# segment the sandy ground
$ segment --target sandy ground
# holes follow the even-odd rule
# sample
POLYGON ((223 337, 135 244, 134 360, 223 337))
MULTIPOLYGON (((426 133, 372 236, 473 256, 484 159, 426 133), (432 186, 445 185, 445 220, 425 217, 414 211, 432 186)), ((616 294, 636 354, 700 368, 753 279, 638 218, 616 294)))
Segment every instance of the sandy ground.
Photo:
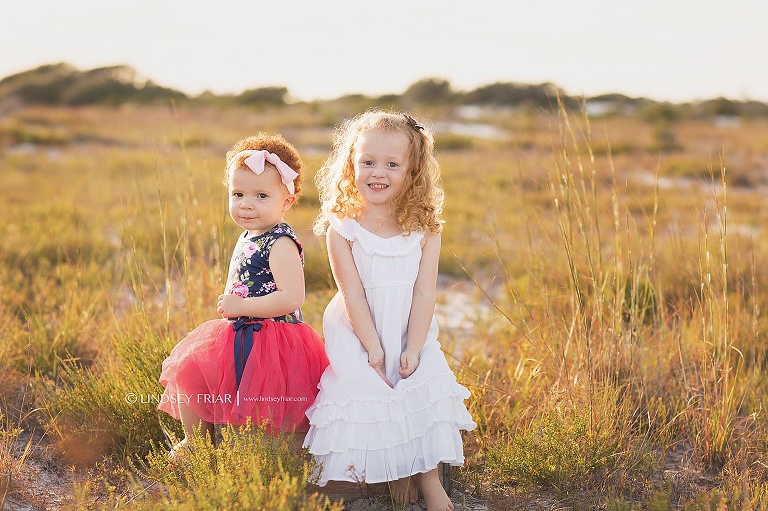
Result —
MULTIPOLYGON (((394 506, 389 498, 385 496, 362 498, 349 503, 344 507, 348 511, 423 511, 427 509, 422 498, 417 504, 411 504, 404 506, 394 506)), ((484 502, 473 497, 460 492, 454 489, 451 496, 451 499, 455 507, 454 511, 485 511, 489 509, 484 502)))
POLYGON ((71 501, 73 490, 73 482, 84 480, 85 474, 79 474, 64 467, 60 461, 54 458, 51 448, 46 445, 44 440, 36 438, 31 453, 26 459, 21 472, 13 474, 10 490, 1 509, 5 511, 57 511, 65 508, 71 501))

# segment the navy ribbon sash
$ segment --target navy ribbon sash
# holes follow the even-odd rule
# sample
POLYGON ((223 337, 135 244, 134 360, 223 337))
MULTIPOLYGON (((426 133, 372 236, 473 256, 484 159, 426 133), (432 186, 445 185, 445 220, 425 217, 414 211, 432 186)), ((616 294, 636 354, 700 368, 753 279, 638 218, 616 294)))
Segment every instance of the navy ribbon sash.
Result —
POLYGON ((235 332, 234 341, 234 358, 236 382, 236 389, 239 389, 245 365, 253 346, 253 334, 261 329, 262 323, 252 320, 235 320, 232 325, 235 332))

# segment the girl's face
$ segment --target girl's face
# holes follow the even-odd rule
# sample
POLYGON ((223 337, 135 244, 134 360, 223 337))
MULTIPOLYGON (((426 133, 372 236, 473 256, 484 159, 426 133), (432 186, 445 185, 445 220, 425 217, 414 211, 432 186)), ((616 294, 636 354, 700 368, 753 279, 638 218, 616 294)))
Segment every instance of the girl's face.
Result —
POLYGON ((283 216, 296 200, 296 196, 289 194, 286 186, 282 183, 280 175, 272 165, 266 163, 264 171, 258 175, 252 171, 239 168, 234 170, 229 178, 229 211, 232 218, 237 225, 247 230, 250 236, 262 234, 283 220, 283 216))
POLYGON ((409 140, 405 134, 395 131, 391 132, 375 129, 366 132, 359 136, 354 146, 353 158, 355 175, 355 184, 362 197, 365 206, 378 205, 389 205, 394 198, 402 191, 408 170, 407 154, 409 146, 409 140))

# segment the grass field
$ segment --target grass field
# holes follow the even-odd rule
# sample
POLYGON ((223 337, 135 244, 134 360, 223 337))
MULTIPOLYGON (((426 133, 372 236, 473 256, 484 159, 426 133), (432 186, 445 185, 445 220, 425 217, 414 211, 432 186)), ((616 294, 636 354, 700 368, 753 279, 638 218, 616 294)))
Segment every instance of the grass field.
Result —
MULTIPOLYGON (((433 107, 416 113, 433 122, 447 197, 440 297, 446 304, 461 290, 470 327, 442 329, 441 340, 460 381, 473 392, 467 404, 479 428, 465 436, 466 466, 452 472, 457 487, 484 499, 492 509, 763 509, 768 502, 768 428, 766 424, 768 325, 763 313, 768 297, 768 237, 765 233, 768 185, 768 120, 760 118, 699 118, 670 120, 626 114, 589 119, 579 111, 477 110, 469 120, 456 109, 433 107)), ((304 483, 311 466, 278 443, 236 438, 218 450, 200 448, 192 466, 169 470, 163 458, 170 438, 181 433, 178 423, 155 412, 161 362, 184 333, 215 314, 237 228, 227 216, 222 178, 225 152, 235 140, 258 131, 280 132, 301 150, 308 175, 304 195, 287 216, 305 245, 308 297, 304 309, 306 320, 321 331, 321 314, 334 290, 322 242, 309 231, 319 203, 311 179, 329 148, 331 127, 365 106, 340 101, 256 110, 177 107, 21 108, 0 117, 0 501, 38 508, 112 509, 333 509, 304 483), (69 474, 60 502, 41 495, 39 483, 56 474, 69 474)))

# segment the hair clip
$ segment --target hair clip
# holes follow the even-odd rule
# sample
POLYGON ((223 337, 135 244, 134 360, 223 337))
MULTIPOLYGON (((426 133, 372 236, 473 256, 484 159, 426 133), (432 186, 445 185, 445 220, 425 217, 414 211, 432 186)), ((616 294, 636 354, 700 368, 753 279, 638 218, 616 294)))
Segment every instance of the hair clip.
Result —
POLYGON ((406 113, 401 114, 403 115, 408 125, 415 129, 419 131, 423 131, 424 127, 423 125, 418 123, 413 117, 406 113))

